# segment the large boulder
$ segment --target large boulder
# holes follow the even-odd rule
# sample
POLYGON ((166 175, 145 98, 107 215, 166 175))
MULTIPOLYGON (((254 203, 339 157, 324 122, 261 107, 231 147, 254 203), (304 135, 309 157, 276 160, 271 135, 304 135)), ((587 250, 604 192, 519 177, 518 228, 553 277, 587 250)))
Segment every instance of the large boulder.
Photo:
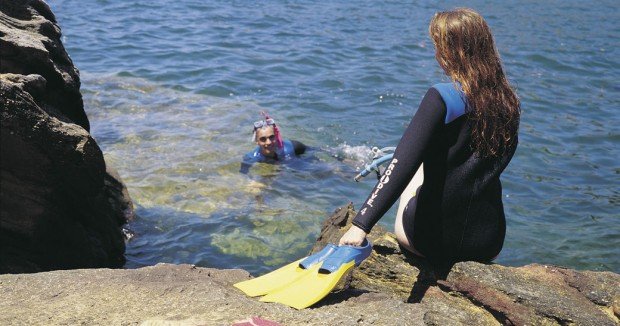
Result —
POLYGON ((60 40, 60 30, 50 9, 43 1, 2 1, 0 8, 0 122, 1 129, 0 164, 0 273, 20 273, 72 268, 121 267, 124 263, 125 246, 122 227, 133 214, 133 207, 127 191, 116 172, 106 166, 101 150, 89 133, 89 122, 83 108, 78 70, 74 67, 60 40))

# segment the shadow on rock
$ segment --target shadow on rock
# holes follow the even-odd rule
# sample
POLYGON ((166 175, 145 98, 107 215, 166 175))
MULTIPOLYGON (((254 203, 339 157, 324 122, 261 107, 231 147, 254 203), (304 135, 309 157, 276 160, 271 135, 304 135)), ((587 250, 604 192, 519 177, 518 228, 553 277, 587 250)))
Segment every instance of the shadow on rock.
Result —
MULTIPOLYGON (((610 272, 577 271, 560 267, 534 264, 521 267, 507 267, 492 263, 462 262, 450 264, 434 264, 410 253, 399 245, 394 235, 376 225, 368 236, 373 243, 373 251, 369 257, 350 273, 348 281, 314 307, 323 307, 346 302, 353 305, 366 302, 376 302, 387 297, 398 299, 407 304, 411 304, 411 310, 422 316, 425 324, 437 325, 454 324, 504 324, 508 325, 543 324, 618 325, 620 312, 620 275, 610 272)), ((322 224, 322 229, 312 252, 318 251, 328 243, 337 243, 342 235, 347 231, 355 214, 353 207, 351 203, 338 209, 322 224)))

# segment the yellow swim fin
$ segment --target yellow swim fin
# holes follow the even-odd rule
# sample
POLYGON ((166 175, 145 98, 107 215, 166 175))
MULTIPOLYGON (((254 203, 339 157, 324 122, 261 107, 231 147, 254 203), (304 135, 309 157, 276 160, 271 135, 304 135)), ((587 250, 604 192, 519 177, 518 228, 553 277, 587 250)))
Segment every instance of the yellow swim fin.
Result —
POLYGON ((309 307, 329 294, 339 282, 354 266, 358 265, 371 254, 372 248, 371 242, 366 240, 361 246, 351 246, 347 245, 337 246, 333 244, 329 244, 319 252, 298 261, 289 264, 281 268, 257 278, 241 282, 233 285, 248 295, 253 296, 265 295, 259 301, 281 303, 299 309, 309 307))
POLYGON ((299 266, 299 264, 303 259, 296 261, 269 273, 259 277, 234 284, 235 287, 243 291, 247 295, 252 297, 266 294, 292 282, 303 276, 311 270, 305 269, 299 266))
POLYGON ((336 250, 337 246, 328 244, 324 249, 313 255, 303 258, 264 275, 256 278, 234 284, 234 286, 241 290, 248 296, 257 296, 266 294, 270 292, 275 291, 295 281, 304 276, 313 269, 315 273, 322 261, 336 250))
POLYGON ((343 264, 336 270, 330 273, 323 273, 319 272, 319 264, 315 265, 305 275, 289 285, 268 294, 259 300, 263 302, 275 302, 284 304, 297 309, 302 309, 310 306, 325 297, 337 285, 341 278, 355 266, 355 260, 351 260, 350 262, 343 264))
POLYGON ((371 254, 372 248, 370 241, 365 240, 361 246, 353 246, 345 245, 339 246, 318 264, 313 265, 310 271, 291 284, 269 293, 259 300, 263 302, 278 302, 292 307, 298 309, 302 309, 310 306, 319 301, 332 291, 339 282, 354 266, 358 265, 371 254))

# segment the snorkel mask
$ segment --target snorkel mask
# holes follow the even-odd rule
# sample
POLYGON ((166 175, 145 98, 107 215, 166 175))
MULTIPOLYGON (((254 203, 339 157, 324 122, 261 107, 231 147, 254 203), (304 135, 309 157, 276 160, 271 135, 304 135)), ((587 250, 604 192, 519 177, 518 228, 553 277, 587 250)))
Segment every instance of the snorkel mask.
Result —
POLYGON ((257 141, 256 136, 256 130, 269 126, 273 126, 274 134, 277 148, 283 148, 283 143, 281 135, 277 126, 274 119, 270 118, 268 114, 264 111, 259 112, 263 116, 263 120, 259 120, 253 123, 253 141, 255 142, 257 141))

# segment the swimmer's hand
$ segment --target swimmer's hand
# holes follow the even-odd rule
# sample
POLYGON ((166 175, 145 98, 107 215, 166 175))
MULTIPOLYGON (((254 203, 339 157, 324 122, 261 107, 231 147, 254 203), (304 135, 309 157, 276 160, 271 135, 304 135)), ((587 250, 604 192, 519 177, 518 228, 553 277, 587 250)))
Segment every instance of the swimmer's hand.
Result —
POLYGON ((358 227, 354 225, 352 225, 348 231, 342 236, 339 242, 339 245, 346 245, 361 246, 363 243, 366 237, 366 235, 365 231, 358 227))

